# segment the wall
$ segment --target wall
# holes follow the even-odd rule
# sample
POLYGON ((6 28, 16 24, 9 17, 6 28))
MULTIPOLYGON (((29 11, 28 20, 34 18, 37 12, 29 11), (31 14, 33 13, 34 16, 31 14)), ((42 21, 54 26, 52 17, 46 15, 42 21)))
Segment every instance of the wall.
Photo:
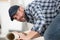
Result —
POLYGON ((0 16, 0 25, 1 23, 1 14, 0 16))
POLYGON ((9 6, 9 3, 7 2, 0 2, 0 9, 1 21, 2 31, 1 29, 2 33, 0 36, 5 36, 5 35, 8 31, 7 32, 8 28, 8 18, 5 17, 9 17, 6 15, 8 15, 7 10, 9 6))
POLYGON ((8 13, 8 10, 11 5, 10 2, 10 0, 6 1, 0 1, 0 10, 1 22, 2 29, 1 32, 2 32, 0 36, 1 37, 5 37, 6 35, 9 31, 10 30, 17 30, 22 31, 22 22, 19 22, 15 20, 13 21, 11 21, 8 13))

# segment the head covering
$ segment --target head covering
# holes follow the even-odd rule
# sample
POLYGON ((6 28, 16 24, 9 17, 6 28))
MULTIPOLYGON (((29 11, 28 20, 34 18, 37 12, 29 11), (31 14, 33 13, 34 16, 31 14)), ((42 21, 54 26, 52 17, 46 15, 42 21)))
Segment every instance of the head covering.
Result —
POLYGON ((12 6, 9 8, 9 15, 12 21, 13 21, 13 20, 12 16, 16 14, 17 11, 20 6, 16 5, 12 6))

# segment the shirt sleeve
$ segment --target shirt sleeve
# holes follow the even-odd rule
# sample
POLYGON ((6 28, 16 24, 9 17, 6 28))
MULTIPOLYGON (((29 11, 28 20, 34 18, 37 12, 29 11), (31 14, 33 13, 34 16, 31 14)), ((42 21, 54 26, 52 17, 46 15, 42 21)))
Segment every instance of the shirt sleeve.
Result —
POLYGON ((44 18, 43 19, 39 19, 35 20, 34 26, 33 26, 31 30, 35 31, 39 33, 40 33, 41 36, 43 36, 45 29, 46 31, 46 25, 45 27, 46 22, 44 18))

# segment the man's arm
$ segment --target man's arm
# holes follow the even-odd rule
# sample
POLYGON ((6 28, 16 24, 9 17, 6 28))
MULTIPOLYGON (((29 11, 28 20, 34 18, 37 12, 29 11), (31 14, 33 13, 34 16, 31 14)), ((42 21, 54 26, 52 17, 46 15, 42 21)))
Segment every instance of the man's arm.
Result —
POLYGON ((40 37, 40 34, 37 32, 30 30, 32 31, 30 31, 26 33, 27 32, 21 33, 19 33, 20 37, 20 38, 17 39, 20 40, 30 40, 35 38, 40 37))
POLYGON ((27 35, 26 37, 30 39, 36 38, 41 36, 40 35, 38 32, 34 31, 30 31, 27 35))

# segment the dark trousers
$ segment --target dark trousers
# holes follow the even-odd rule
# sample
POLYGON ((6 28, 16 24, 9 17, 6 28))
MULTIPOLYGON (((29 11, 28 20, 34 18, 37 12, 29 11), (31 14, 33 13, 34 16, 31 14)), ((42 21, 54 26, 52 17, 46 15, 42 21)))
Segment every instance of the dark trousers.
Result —
POLYGON ((55 19, 51 24, 46 30, 44 34, 44 39, 47 40, 60 40, 60 15, 59 13, 55 19))

